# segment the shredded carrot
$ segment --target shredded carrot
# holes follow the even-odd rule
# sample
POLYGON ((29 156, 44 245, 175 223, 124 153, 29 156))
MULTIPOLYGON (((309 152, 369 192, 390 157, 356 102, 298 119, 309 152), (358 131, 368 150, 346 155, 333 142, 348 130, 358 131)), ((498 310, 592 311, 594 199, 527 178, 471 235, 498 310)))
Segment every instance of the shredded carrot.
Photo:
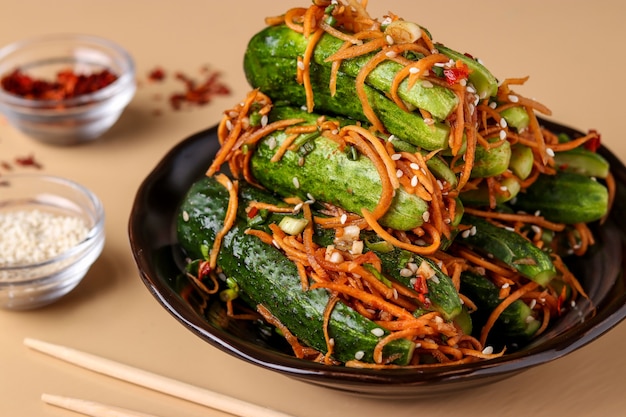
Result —
POLYGON ((222 240, 225 235, 233 226, 236 218, 238 206, 238 181, 231 181, 225 174, 218 174, 215 179, 229 191, 229 197, 227 209, 223 227, 216 235, 210 254, 209 262, 211 270, 215 269, 217 265, 217 259, 220 249, 222 240))
POLYGON ((441 241, 440 237, 438 233, 433 233, 433 242, 427 246, 419 246, 404 242, 399 240, 389 233, 381 226, 368 210, 364 208, 362 211, 362 215, 372 229, 384 240, 395 246, 406 250, 413 253, 426 255, 435 253, 439 248, 441 241))
POLYGON ((489 317, 487 321, 481 330, 480 340, 481 344, 485 345, 487 338, 488 334, 495 323, 504 310, 515 301, 520 298, 526 293, 533 290, 540 285, 535 282, 529 282, 512 293, 505 299, 501 301, 499 305, 493 310, 489 317))

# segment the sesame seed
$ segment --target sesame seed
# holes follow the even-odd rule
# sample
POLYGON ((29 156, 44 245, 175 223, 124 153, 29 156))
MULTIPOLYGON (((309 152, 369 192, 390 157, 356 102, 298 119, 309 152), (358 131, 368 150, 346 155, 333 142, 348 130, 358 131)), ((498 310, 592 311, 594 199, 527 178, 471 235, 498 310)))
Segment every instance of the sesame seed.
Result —
POLYGON ((400 169, 399 168, 396 172, 396 174, 397 178, 401 178, 403 175, 403 171, 400 169))
POLYGON ((443 190, 444 187, 442 181, 438 179, 437 182, 436 180, 438 186, 440 190, 443 190))
POLYGON ((21 265, 31 263, 39 263, 55 257, 77 245, 87 236, 89 230, 83 219, 75 215, 66 215, 48 212, 36 210, 19 210, 0 213, 0 230, 2 230, 2 237, 0 241, 0 267, 21 265))
POLYGON ((466 86, 466 91, 469 93, 473 94, 477 92, 476 91, 473 86, 469 85, 466 86))
POLYGON ((432 88, 433 86, 433 85, 430 81, 426 80, 423 80, 421 84, 423 87, 428 88, 432 88))
POLYGON ((268 117, 267 115, 263 115, 261 119, 261 126, 264 127, 267 125, 268 121, 268 117))
POLYGON ((397 55, 395 51, 388 51, 384 54, 389 58, 395 58, 397 55))
POLYGON ((425 211, 422 216, 424 222, 428 222, 430 218, 430 213, 429 211, 425 211))
POLYGON ((292 180, 292 182, 295 188, 298 189, 300 188, 300 184, 298 179, 297 177, 293 177, 292 180))
POLYGON ((305 70, 305 66, 303 61, 299 60, 298 59, 297 64, 298 69, 303 71, 305 70))
POLYGON ((507 127, 508 125, 508 124, 505 118, 501 118, 499 122, 499 124, 503 129, 507 127))
POLYGON ((416 187, 418 185, 419 181, 418 177, 415 174, 411 179, 411 185, 412 187, 416 187))
POLYGON ((371 330, 371 332, 372 334, 378 337, 380 337, 384 336, 385 333, 383 329, 381 328, 375 328, 371 330))
POLYGON ((504 192, 508 191, 508 187, 506 186, 500 186, 500 190, 504 192))
POLYGON ((401 154, 397 153, 393 154, 392 153, 391 158, 392 160, 396 161, 400 159, 401 159, 401 154))
POLYGON ((470 235, 470 229, 468 229, 464 230, 461 234, 461 237, 464 238, 468 238, 470 235))
POLYGON ((189 220, 189 214, 185 209, 182 213, 182 217, 184 222, 188 222, 189 220))
POLYGON ((540 234, 541 233, 541 229, 540 227, 536 225, 532 225, 531 227, 532 231, 536 234, 540 234))
POLYGON ((553 157, 555 156, 555 154, 554 150, 550 148, 546 148, 546 152, 548 156, 553 157))
POLYGON ((529 308, 532 309, 536 306, 536 299, 532 299, 529 304, 529 308))
POLYGON ((303 205, 303 203, 299 203, 295 205, 293 210, 295 213, 299 212, 303 205))
POLYGON ((507 289, 511 286, 510 285, 509 283, 505 283, 500 287, 503 289, 507 289))
POLYGON ((394 43, 394 42, 393 38, 389 35, 387 35, 385 39, 386 39, 386 41, 389 45, 393 45, 394 43))
POLYGON ((507 137, 507 132, 504 130, 500 130, 499 135, 499 136, 501 140, 505 140, 507 137))
POLYGON ((329 338, 328 343, 330 346, 334 346, 335 344, 334 338, 329 338))
POLYGON ((467 84, 467 80, 465 79, 461 79, 459 82, 461 86, 466 86, 467 84))
POLYGON ((426 117, 426 118, 423 119, 424 123, 429 126, 434 125, 435 122, 434 119, 426 117))
POLYGON ((226 126, 229 131, 231 131, 233 127, 233 126, 232 122, 228 119, 226 121, 226 126))
POLYGON ((420 168, 418 164, 416 163, 411 163, 410 166, 410 168, 414 170, 418 170, 420 168))
POLYGON ((360 360, 363 359, 364 355, 365 355, 364 351, 357 351, 355 354, 355 358, 356 360, 360 360))
POLYGON ((340 220, 341 224, 345 224, 347 220, 347 214, 343 213, 340 218, 340 220))
POLYGON ((495 109, 497 107, 497 103, 495 102, 490 102, 489 105, 490 108, 495 109))
POLYGON ((273 238, 272 243, 277 249, 280 249, 280 246, 278 242, 274 239, 273 238))
POLYGON ((493 347, 491 346, 486 346, 482 351, 482 353, 486 355, 494 353, 493 352, 493 347))
POLYGON ((526 323, 531 323, 535 321, 535 318, 532 316, 527 316, 525 320, 526 323))
POLYGON ((508 95, 508 100, 513 103, 515 103, 519 102, 519 97, 511 94, 512 95, 508 95))
POLYGON ((271 150, 275 149, 276 145, 277 147, 276 138, 274 137, 270 137, 268 140, 268 146, 270 149, 271 150))
POLYGON ((416 74, 420 72, 420 69, 415 67, 411 67, 410 69, 409 67, 409 73, 412 74, 416 74))
POLYGON ((388 139, 389 142, 393 141, 395 138, 395 137, 393 134, 389 136, 388 139))
POLYGON ((472 226, 470 229, 470 235, 472 236, 476 235, 477 231, 477 230, 476 226, 472 226))

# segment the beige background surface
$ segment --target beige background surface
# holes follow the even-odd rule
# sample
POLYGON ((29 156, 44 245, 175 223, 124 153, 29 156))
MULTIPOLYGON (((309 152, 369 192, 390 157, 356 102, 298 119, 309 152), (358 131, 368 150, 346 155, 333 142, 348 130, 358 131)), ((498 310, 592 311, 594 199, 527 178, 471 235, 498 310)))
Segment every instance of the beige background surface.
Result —
MULTIPOLYGON (((67 365, 23 347, 23 337, 32 337, 79 348, 233 396, 273 407, 297 416, 481 416, 488 415, 515 416, 619 416, 626 411, 626 354, 626 322, 620 325, 599 340, 566 357, 485 388, 425 400, 388 402, 355 397, 301 383, 239 361, 209 346, 179 324, 156 302, 141 282, 132 259, 127 238, 127 220, 136 188, 167 150, 187 136, 217 123, 222 110, 239 100, 248 90, 241 67, 242 55, 248 38, 263 26, 263 16, 279 14, 292 5, 308 5, 310 0, 270 1, 99 1, 57 0, 52 2, 0 0, 0 45, 34 35, 59 32, 83 32, 104 36, 123 44, 135 58, 141 84, 135 98, 117 125, 99 142, 84 146, 61 148, 41 145, 17 132, 0 119, 0 161, 31 154, 43 163, 45 172, 71 178, 94 190, 105 204, 107 242, 102 255, 83 282, 71 294, 52 306, 31 312, 0 311, 0 416, 70 416, 75 414, 42 404, 38 397, 45 392, 106 402, 163 416, 219 416, 223 414, 67 365), (174 81, 163 84, 146 83, 147 72, 156 66, 197 76, 203 64, 220 71, 234 93, 203 107, 174 113, 163 99, 181 86, 174 81)), ((480 57, 500 78, 530 75, 528 83, 517 91, 547 104, 553 111, 553 118, 583 130, 599 129, 604 143, 626 161, 624 129, 626 6, 615 0, 583 1, 532 0, 509 2, 490 0, 433 2, 372 0, 368 10, 377 17, 388 10, 428 27, 437 40, 480 57)))

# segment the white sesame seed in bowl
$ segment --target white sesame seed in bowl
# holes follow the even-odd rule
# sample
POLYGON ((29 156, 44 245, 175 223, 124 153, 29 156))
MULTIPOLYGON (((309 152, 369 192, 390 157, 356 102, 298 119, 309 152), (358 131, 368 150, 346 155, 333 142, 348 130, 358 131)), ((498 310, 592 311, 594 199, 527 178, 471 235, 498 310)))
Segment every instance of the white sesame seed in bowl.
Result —
POLYGON ((100 200, 88 189, 72 181, 57 176, 35 175, 4 175, 0 187, 0 307, 15 310, 33 309, 52 303, 75 288, 101 253, 104 245, 104 212, 100 200))

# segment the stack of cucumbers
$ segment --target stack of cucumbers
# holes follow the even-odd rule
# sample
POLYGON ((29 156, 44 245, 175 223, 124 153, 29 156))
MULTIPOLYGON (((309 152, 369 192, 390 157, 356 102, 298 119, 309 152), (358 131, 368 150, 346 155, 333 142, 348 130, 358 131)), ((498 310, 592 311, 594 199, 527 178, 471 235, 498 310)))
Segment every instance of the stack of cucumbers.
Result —
MULTIPOLYGON (((248 205, 255 201, 277 206, 284 205, 284 198, 297 197, 311 205, 313 216, 324 217, 332 206, 356 215, 376 207, 382 191, 380 174, 370 159, 351 148, 346 150, 320 132, 303 132, 279 160, 273 159, 278 148, 290 135, 283 129, 273 131, 245 150, 254 186, 239 178, 237 218, 221 242, 216 266, 226 292, 253 307, 262 305, 303 344, 324 354, 329 346, 325 329, 333 340, 332 359, 340 364, 352 361, 375 362, 374 347, 389 332, 340 300, 334 307, 325 328, 324 315, 332 293, 325 289, 303 289, 298 268, 282 251, 245 231, 255 229, 271 233, 269 225, 304 224, 301 210, 285 214, 262 210, 251 215, 248 205)), ((602 180, 610 175, 607 160, 583 145, 549 155, 550 169, 525 186, 539 157, 529 146, 505 139, 493 147, 475 146, 471 179, 497 178, 499 186, 508 191, 493 196, 484 181, 476 181, 477 186, 464 188, 458 191, 456 216, 449 221, 453 232, 439 247, 451 257, 466 249, 497 262, 540 288, 556 290, 567 286, 553 260, 570 254, 571 248, 556 245, 560 233, 575 236, 575 225, 600 221, 609 209, 609 193, 602 180), (564 225, 563 233, 544 230, 540 247, 517 231, 463 211, 464 207, 490 212, 539 214, 547 221, 564 225)), ((307 109, 307 92, 299 75, 311 38, 284 24, 269 25, 251 38, 244 56, 244 70, 250 86, 271 99, 271 112, 261 115, 254 105, 248 109, 249 130, 254 131, 281 120, 300 120, 303 127, 323 119, 336 121, 339 126, 357 125, 371 128, 373 124, 360 99, 356 80, 366 64, 380 49, 342 61, 337 70, 330 60, 347 42, 327 31, 317 39, 307 67, 315 107, 307 109)), ((445 80, 444 65, 431 68, 428 76, 411 85, 405 79, 396 90, 404 105, 400 106, 391 98, 394 79, 404 66, 396 60, 383 60, 364 78, 367 102, 384 128, 375 132, 383 144, 390 141, 396 152, 429 154, 428 168, 440 183, 453 190, 460 180, 459 157, 450 149, 449 140, 459 106, 466 106, 446 83, 428 82, 427 78, 445 80)), ((359 239, 365 243, 364 252, 373 252, 382 264, 381 280, 415 289, 415 277, 406 275, 407 266, 426 263, 435 275, 427 280, 426 300, 417 296, 413 316, 434 312, 464 334, 480 335, 482 325, 501 301, 501 289, 479 268, 469 268, 462 273, 459 289, 432 256, 418 255, 389 243, 369 228, 362 228, 359 239), (473 302, 478 310, 470 312, 460 294, 473 302)), ((178 240, 190 260, 207 259, 217 236, 223 229, 229 201, 229 191, 213 177, 204 177, 192 186, 181 206, 177 224, 178 240)), ((469 105, 474 109, 480 104, 496 111, 502 104, 498 81, 478 60, 435 42, 436 50, 467 71, 466 84, 475 101, 469 105)), ((542 323, 533 307, 519 298, 501 313, 491 336, 505 347, 531 340, 542 323)), ((387 230, 408 235, 428 222, 429 202, 401 187, 396 190, 391 206, 378 222, 387 230)), ((501 112, 501 126, 521 136, 532 128, 530 107, 509 105, 501 112)), ((385 344, 383 357, 397 365, 411 364, 420 341, 400 338, 385 344)), ((342 3, 317 1, 312 7, 323 11, 323 21, 337 29, 349 32, 335 22, 333 14, 342 3)), ((337 242, 336 230, 314 225, 313 241, 322 248, 337 242)), ((418 61, 425 56, 412 52, 402 55, 408 61, 418 61)), ((197 274, 198 263, 191 262, 189 272, 197 274)), ((394 22, 386 21, 378 29, 383 32, 394 22)), ((561 143, 576 139, 559 135, 561 143)), ((466 152, 466 143, 459 152, 466 152)))

